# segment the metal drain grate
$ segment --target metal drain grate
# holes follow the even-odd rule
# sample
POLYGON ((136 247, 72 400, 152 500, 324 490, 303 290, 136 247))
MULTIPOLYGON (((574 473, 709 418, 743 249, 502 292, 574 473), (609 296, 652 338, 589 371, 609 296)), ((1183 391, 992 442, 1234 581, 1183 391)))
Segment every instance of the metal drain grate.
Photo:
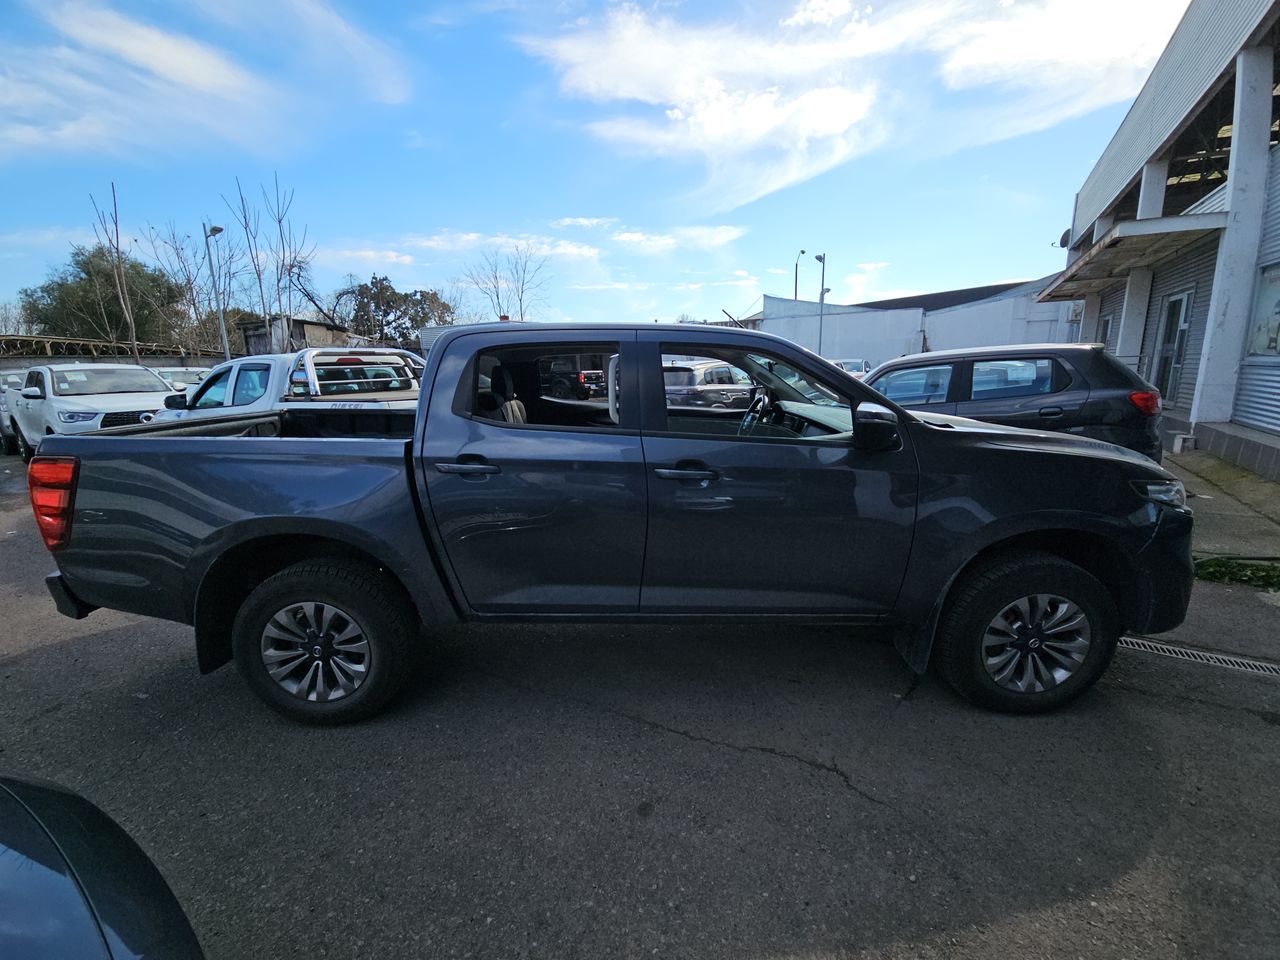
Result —
POLYGON ((1272 663, 1165 644, 1139 637, 1123 636, 1119 641, 1120 647, 1191 662, 1217 666, 1280 678, 1280 664, 1272 663))

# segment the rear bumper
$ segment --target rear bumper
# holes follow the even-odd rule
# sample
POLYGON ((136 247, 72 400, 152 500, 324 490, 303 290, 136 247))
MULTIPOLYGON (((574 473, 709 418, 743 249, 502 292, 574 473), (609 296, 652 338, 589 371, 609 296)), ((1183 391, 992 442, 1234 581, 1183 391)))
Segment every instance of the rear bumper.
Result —
POLYGON ((1130 612, 1128 629, 1142 633, 1157 633, 1173 629, 1184 621, 1191 595, 1194 573, 1191 546, 1192 516, 1190 511, 1163 507, 1155 534, 1137 557, 1138 602, 1130 612))
POLYGON ((46 585, 53 599, 58 612, 73 619, 83 619, 99 608, 82 600, 74 593, 60 574, 54 573, 46 577, 46 585))

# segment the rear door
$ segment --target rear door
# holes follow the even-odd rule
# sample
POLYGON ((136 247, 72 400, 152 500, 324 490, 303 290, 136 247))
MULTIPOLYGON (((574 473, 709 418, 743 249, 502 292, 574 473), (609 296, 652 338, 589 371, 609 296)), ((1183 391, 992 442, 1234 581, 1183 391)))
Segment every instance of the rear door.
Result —
POLYGON ((985 357, 972 359, 967 396, 956 404, 956 413, 961 416, 1023 428, 1045 430, 1064 430, 1078 425, 1089 394, 1087 381, 1063 363, 1049 356, 1034 357, 985 357))
POLYGON ((435 532, 456 587, 471 608, 480 613, 621 613, 637 611, 645 543, 647 494, 632 355, 636 334, 588 332, 576 337, 560 331, 540 332, 512 323, 512 332, 469 334, 450 341, 434 379, 424 431, 420 468, 435 532), (549 358, 576 354, 608 371, 611 365, 617 377, 612 395, 583 399, 560 397, 547 376, 549 358))
POLYGON ((697 341, 699 335, 641 331, 640 354, 644 409, 644 448, 649 488, 649 524, 640 609, 652 613, 804 614, 878 617, 889 611, 900 589, 913 533, 918 477, 914 455, 908 447, 877 453, 853 450, 849 433, 852 400, 840 391, 848 382, 825 375, 799 352, 771 343, 747 349, 697 341), (751 370, 753 362, 772 371, 786 397, 768 420, 744 425, 746 411, 671 404, 664 388, 664 369, 710 358, 751 370))

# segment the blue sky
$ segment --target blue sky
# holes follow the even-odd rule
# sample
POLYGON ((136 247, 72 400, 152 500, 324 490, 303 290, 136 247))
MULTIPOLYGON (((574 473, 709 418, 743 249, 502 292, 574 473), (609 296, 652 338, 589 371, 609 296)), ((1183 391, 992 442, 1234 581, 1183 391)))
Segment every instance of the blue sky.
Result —
POLYGON ((1045 275, 1063 265, 1063 252, 1052 245, 1070 222, 1073 195, 1122 118, 1187 4, 1184 0, 808 0, 640 4, 311 0, 6 1, 0 36, 0 302, 41 281, 74 242, 92 240, 90 195, 107 198, 114 179, 131 234, 172 221, 198 235, 201 218, 228 219, 222 196, 276 176, 296 193, 294 215, 316 247, 315 276, 323 290, 377 271, 403 287, 447 287, 483 251, 526 241, 548 256, 546 319, 627 320, 747 313, 764 293, 789 296, 799 248, 801 294, 816 299, 820 277, 813 253, 826 252, 831 302, 849 302, 1045 275))

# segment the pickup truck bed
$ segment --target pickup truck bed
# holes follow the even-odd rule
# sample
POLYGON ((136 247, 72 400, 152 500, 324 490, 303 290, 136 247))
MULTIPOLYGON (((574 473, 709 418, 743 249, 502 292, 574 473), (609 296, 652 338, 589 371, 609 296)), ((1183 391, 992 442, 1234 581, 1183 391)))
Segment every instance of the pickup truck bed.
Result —
POLYGON ((1178 481, 1152 461, 1109 444, 904 411, 825 360, 759 332, 676 326, 503 325, 456 328, 439 337, 428 356, 419 411, 302 410, 125 428, 84 437, 45 437, 29 475, 38 523, 60 569, 48 582, 61 611, 78 617, 105 606, 194 625, 199 665, 206 672, 234 659, 255 691, 280 712, 310 723, 365 717, 383 705, 418 658, 423 631, 457 620, 713 621, 761 619, 892 627, 898 648, 913 670, 937 669, 960 693, 991 708, 1030 713, 1061 706, 1087 690, 1106 668, 1121 629, 1157 632, 1181 623, 1191 591, 1190 516, 1178 481), (750 373, 754 398, 748 410, 669 407, 662 372, 663 355, 715 357, 750 373), (540 359, 568 353, 606 357, 608 394, 579 404, 539 394, 540 359))

